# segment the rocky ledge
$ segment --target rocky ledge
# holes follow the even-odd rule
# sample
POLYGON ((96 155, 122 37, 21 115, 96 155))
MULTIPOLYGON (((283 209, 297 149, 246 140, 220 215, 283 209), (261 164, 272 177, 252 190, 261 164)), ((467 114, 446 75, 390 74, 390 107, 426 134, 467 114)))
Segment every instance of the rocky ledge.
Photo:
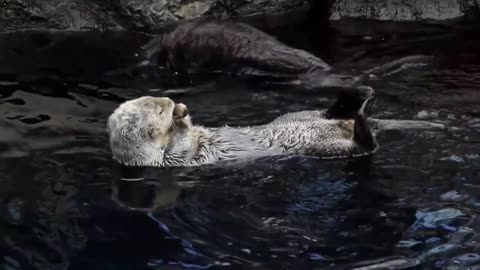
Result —
POLYGON ((272 16, 300 10, 306 10, 308 6, 308 0, 107 0, 103 1, 91 0, 0 0, 0 31, 37 28, 71 30, 107 29, 126 30, 141 30, 149 32, 154 32, 165 23, 200 18, 216 18, 221 19, 238 17, 242 18, 268 15, 272 16))
POLYGON ((480 5, 480 0, 336 0, 332 4, 330 20, 340 20, 346 18, 360 18, 387 21, 424 21, 422 20, 438 21, 453 20, 462 18, 466 16, 470 18, 476 18, 478 14, 480 5))
POLYGON ((140 30, 148 32, 159 31, 164 23, 201 18, 211 18, 224 19, 229 18, 252 19, 271 17, 275 18, 279 14, 290 14, 279 19, 275 19, 275 23, 288 24, 294 23, 296 18, 302 18, 311 10, 310 14, 317 19, 341 20, 347 18, 358 18, 397 21, 409 21, 432 20, 440 21, 464 18, 478 18, 480 0, 106 0, 102 1, 92 0, 0 0, 0 31, 38 28, 47 29, 80 30, 95 29, 140 30), (300 12, 301 16, 290 16, 300 12))

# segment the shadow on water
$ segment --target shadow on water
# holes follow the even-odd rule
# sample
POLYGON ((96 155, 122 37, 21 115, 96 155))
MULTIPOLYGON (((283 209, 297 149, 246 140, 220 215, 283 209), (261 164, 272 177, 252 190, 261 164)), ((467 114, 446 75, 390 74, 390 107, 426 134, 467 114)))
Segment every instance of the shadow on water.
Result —
MULTIPOLYGON (((0 268, 5 269, 325 269, 475 269, 480 268, 478 206, 480 202, 480 120, 478 87, 480 83, 477 41, 458 34, 433 35, 430 41, 424 33, 393 37, 376 33, 370 37, 345 35, 333 37, 334 48, 318 50, 319 56, 329 51, 331 62, 340 70, 365 69, 409 52, 419 52, 435 46, 437 63, 429 67, 405 71, 374 83, 379 99, 374 113, 375 117, 433 119, 448 124, 447 132, 410 132, 389 131, 379 137, 381 150, 369 159, 325 161, 304 157, 277 157, 229 167, 208 167, 166 170, 148 168, 138 171, 144 179, 140 181, 119 180, 126 175, 111 159, 105 129, 106 118, 121 101, 144 95, 162 95, 161 90, 142 87, 122 86, 122 80, 110 85, 87 76, 80 80, 60 76, 39 80, 17 78, 19 68, 8 76, 3 65, 0 98, 0 228, 0 268)), ((175 95, 175 99, 188 105, 194 122, 208 126, 263 124, 285 112, 326 107, 332 100, 289 92, 257 91, 250 85, 227 79, 218 79, 211 84, 198 87, 211 87, 207 93, 175 95)), ((136 42, 127 35, 115 38, 127 40, 124 50, 135 51, 136 42)), ((93 70, 102 72, 114 67, 107 60, 93 70)), ((53 45, 37 36, 37 43, 47 47, 53 45)), ((304 47, 312 46, 313 41, 305 41, 304 47)), ((48 65, 50 58, 41 59, 48 65)))

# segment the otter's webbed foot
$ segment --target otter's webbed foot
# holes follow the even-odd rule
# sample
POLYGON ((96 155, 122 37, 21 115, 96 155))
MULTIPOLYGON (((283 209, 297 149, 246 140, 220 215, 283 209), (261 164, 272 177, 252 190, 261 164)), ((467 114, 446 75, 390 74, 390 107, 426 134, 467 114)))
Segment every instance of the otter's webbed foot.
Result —
POLYGON ((367 122, 366 109, 371 106, 375 98, 370 96, 369 98, 365 99, 357 113, 354 118, 354 130, 353 141, 362 148, 363 151, 374 151, 377 147, 377 143, 367 122))
POLYGON ((327 110, 326 117, 328 119, 353 119, 362 107, 367 99, 374 97, 374 92, 372 88, 368 86, 361 86, 356 89, 359 91, 340 91, 334 104, 327 110))

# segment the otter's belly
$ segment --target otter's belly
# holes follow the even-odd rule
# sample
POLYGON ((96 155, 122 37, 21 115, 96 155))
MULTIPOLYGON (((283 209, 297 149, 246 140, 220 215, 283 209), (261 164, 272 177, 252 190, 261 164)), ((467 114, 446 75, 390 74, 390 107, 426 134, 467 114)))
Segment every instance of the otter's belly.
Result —
POLYGON ((358 153, 358 149, 352 139, 353 135, 353 121, 315 118, 304 118, 305 115, 296 114, 298 115, 287 115, 282 117, 265 126, 257 128, 257 132, 270 139, 273 145, 277 145, 283 148, 285 153, 292 154, 315 156, 325 158, 341 158, 351 156, 358 153))
POLYGON ((240 158, 244 156, 261 156, 287 154, 296 155, 305 155, 323 158, 342 158, 349 157, 359 154, 359 149, 353 141, 353 120, 347 120, 325 119, 320 117, 325 112, 321 111, 308 111, 296 113, 287 114, 278 118, 269 124, 247 128, 233 128, 229 127, 219 128, 213 130, 238 150, 235 154, 236 158, 240 158))
POLYGON ((285 149, 279 145, 272 143, 272 140, 267 136, 258 132, 257 130, 249 128, 241 128, 224 127, 220 128, 215 128, 211 130, 215 132, 221 136, 229 145, 234 146, 230 148, 238 150, 232 150, 237 158, 241 158, 249 156, 254 156, 261 157, 259 156, 279 155, 285 153, 285 149))

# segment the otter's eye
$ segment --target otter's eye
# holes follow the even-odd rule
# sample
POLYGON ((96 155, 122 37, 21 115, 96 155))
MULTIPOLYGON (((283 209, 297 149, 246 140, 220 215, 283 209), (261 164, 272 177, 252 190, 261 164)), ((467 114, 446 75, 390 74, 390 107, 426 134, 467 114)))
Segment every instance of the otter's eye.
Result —
POLYGON ((160 109, 158 113, 161 115, 162 115, 164 111, 163 109, 164 108, 160 109))

